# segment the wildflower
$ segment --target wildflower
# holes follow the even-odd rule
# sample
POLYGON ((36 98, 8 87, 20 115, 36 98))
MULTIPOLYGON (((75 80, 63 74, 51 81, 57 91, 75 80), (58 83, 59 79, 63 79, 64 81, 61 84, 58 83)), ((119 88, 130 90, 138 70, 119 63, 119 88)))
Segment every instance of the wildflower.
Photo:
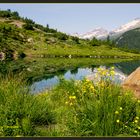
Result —
POLYGON ((90 86, 90 89, 93 90, 94 90, 94 86, 90 86))
POLYGON ((69 96, 69 99, 76 99, 76 96, 69 96))
POLYGON ((136 117, 137 120, 139 120, 139 117, 136 117))
POLYGON ((118 108, 121 110, 122 110, 122 107, 118 108))
POLYGON ((110 76, 109 72, 108 74, 107 72, 107 76, 110 76))
POLYGON ((66 104, 68 104, 67 100, 65 103, 66 104))
POLYGON ((86 82, 90 82, 90 80, 88 79, 86 79, 86 82))
POLYGON ((117 111, 115 111, 115 114, 119 114, 119 112, 117 111))
POLYGON ((114 66, 112 66, 111 69, 114 70, 114 66))
POLYGON ((74 103, 70 103, 70 106, 74 105, 72 104, 74 103))
POLYGON ((136 123, 138 123, 138 120, 133 121, 136 123))
POLYGON ((117 123, 121 122, 119 121, 121 120, 116 120, 117 123))
POLYGON ((102 75, 106 75, 107 73, 107 71, 105 69, 103 72, 102 70, 102 75))
POLYGON ((100 86, 103 87, 105 86, 103 81, 102 83, 101 81, 100 86))
POLYGON ((134 132, 135 133, 137 133, 136 129, 134 132))
POLYGON ((112 76, 115 75, 115 72, 111 70, 110 73, 112 76))
POLYGON ((102 69, 100 67, 96 70, 101 71, 102 69))

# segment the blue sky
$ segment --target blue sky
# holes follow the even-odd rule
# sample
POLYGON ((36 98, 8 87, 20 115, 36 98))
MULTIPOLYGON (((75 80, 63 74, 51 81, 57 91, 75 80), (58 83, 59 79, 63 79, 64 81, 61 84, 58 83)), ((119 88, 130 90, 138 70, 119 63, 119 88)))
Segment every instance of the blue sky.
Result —
POLYGON ((46 26, 46 24, 48 24, 53 28, 57 29, 60 31, 68 33, 76 33, 74 32, 82 33, 86 32, 98 27, 102 27, 110 31, 111 30, 116 28, 123 24, 124 24, 134 19, 139 17, 140 19, 140 4, 93 4, 95 3, 89 4, 84 3, 82 4, 46 4, 48 3, 40 4, 35 3, 33 4, 17 4, 11 3, 13 4, 0 4, 0 9, 10 9, 13 11, 18 11, 21 16, 23 17, 27 17, 32 19, 36 22, 46 26))

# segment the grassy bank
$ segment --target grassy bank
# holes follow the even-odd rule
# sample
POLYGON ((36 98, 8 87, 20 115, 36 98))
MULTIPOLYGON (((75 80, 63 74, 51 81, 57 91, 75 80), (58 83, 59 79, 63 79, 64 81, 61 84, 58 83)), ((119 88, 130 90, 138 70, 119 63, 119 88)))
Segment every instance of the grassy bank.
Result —
POLYGON ((1 94, 0 103, 0 113, 2 114, 0 117, 0 127, 1 125, 0 134, 2 136, 56 136, 139 136, 140 132, 140 123, 139 119, 140 115, 140 101, 134 97, 132 92, 123 90, 119 85, 117 85, 110 81, 110 75, 113 79, 114 73, 113 67, 110 70, 98 69, 97 77, 102 79, 99 81, 93 82, 86 79, 79 81, 75 81, 73 80, 67 81, 61 77, 60 82, 54 89, 50 91, 42 93, 36 95, 30 94, 30 92, 23 82, 23 81, 11 76, 6 78, 7 79, 1 77, 0 82, 0 90, 1 94))
POLYGON ((79 57, 103 58, 129 58, 138 57, 139 59, 140 55, 138 54, 132 53, 123 51, 116 47, 111 47, 107 45, 93 46, 89 45, 88 43, 84 45, 70 45, 66 43, 61 42, 61 44, 51 45, 49 45, 43 48, 36 48, 35 50, 31 49, 25 51, 25 53, 27 56, 38 57, 70 57, 74 58, 79 57))

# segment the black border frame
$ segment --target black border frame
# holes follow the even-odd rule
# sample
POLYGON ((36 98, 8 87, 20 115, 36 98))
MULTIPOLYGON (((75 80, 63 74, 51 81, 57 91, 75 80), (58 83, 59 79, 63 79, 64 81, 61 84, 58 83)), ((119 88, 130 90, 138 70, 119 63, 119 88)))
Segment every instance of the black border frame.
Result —
POLYGON ((0 3, 140 3, 140 1, 138 0, 0 0, 0 3))

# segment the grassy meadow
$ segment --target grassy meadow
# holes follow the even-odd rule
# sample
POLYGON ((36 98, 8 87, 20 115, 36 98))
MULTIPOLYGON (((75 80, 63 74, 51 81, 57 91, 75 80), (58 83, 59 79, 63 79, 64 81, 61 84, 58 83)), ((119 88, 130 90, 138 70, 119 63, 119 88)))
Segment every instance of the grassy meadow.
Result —
POLYGON ((18 78, 14 75, 10 74, 6 78, 2 76, 0 78, 0 115, 0 136, 14 136, 18 137, 23 136, 140 136, 140 100, 135 98, 131 91, 127 91, 121 88, 120 85, 116 85, 110 78, 113 78, 114 74, 114 69, 113 67, 107 70, 99 67, 96 78, 100 80, 92 81, 87 80, 89 79, 84 79, 80 81, 70 80, 66 80, 62 77, 59 84, 51 90, 42 93, 36 94, 31 94, 26 82, 23 82, 22 77, 18 78))
POLYGON ((135 58, 140 57, 140 55, 135 53, 130 52, 126 52, 116 47, 111 47, 107 45, 94 46, 94 47, 90 45, 86 44, 78 45, 73 45, 73 46, 62 42, 61 44, 51 45, 45 46, 47 47, 42 47, 34 49, 27 49, 25 52, 25 53, 27 56, 42 57, 67 57, 71 56, 72 58, 81 57, 85 57, 102 58, 135 58))

